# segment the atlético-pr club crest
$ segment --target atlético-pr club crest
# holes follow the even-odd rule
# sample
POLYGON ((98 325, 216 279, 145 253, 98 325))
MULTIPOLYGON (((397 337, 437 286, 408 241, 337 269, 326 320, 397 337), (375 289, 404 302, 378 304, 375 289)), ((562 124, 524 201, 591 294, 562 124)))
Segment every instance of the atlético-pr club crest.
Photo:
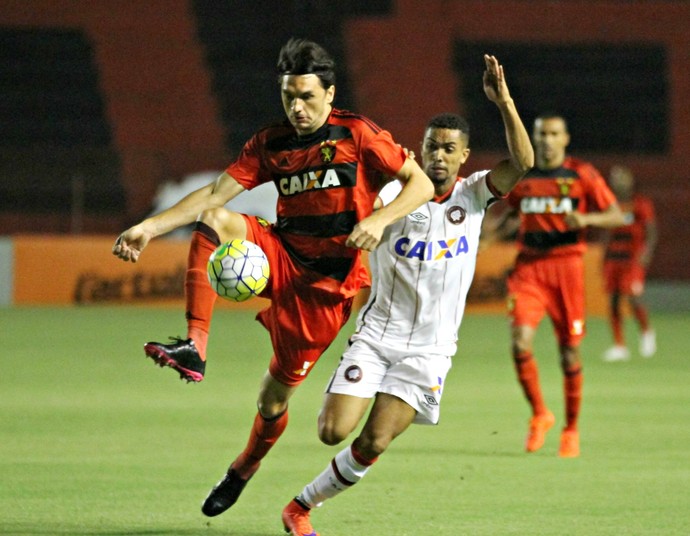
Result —
POLYGON ((466 216, 466 210, 460 206, 455 205, 448 208, 446 215, 448 219, 452 224, 457 225, 461 224, 465 220, 466 216))

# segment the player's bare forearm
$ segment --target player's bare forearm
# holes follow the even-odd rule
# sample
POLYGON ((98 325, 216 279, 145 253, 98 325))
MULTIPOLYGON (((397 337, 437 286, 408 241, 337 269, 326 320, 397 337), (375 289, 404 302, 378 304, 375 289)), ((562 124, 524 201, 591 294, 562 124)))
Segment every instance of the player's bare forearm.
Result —
POLYGON ((534 164, 534 154, 529 135, 519 115, 515 104, 510 95, 503 68, 494 56, 485 55, 486 69, 483 78, 484 91, 488 99, 496 104, 501 114, 505 130, 506 139, 511 159, 501 163, 492 170, 491 181, 495 188, 503 194, 508 193, 519 180, 534 164))
POLYGON ((624 216, 617 203, 607 208, 606 211, 589 213, 587 215, 589 220, 587 225, 605 228, 614 228, 623 225, 625 222, 624 216))
POLYGON ((433 197, 434 193, 434 188, 431 181, 414 160, 408 158, 396 176, 404 183, 402 190, 391 203, 381 208, 357 224, 346 243, 349 247, 355 247, 369 251, 373 251, 380 242, 385 227, 405 216, 433 197))
POLYGON ((147 219, 123 232, 117 239, 112 249, 113 254, 126 261, 137 262, 139 256, 150 240, 196 220, 199 214, 206 210, 222 207, 225 203, 242 191, 243 187, 227 174, 223 174, 215 183, 211 183, 189 194, 173 206, 147 219))
POLYGON ((384 219, 386 226, 406 215, 434 197, 434 185, 415 160, 408 158, 399 172, 397 177, 403 181, 403 188, 397 197, 386 206, 377 211, 377 216, 384 219))
POLYGON ((520 178, 534 166, 535 157, 534 152, 529 135, 520 117, 513 100, 499 106, 504 124, 507 145, 511 156, 510 160, 512 165, 520 178))
POLYGON ((576 229, 581 229, 589 226, 593 226, 603 228, 613 228, 621 226, 625 223, 623 214, 617 203, 615 203, 602 212, 581 213, 576 211, 566 214, 565 221, 569 228, 576 229))

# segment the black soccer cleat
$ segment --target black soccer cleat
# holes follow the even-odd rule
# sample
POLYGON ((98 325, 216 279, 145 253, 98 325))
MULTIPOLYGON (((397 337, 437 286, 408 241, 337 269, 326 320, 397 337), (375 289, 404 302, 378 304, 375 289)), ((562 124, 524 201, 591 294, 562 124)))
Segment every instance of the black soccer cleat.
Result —
POLYGON ((241 494, 249 479, 245 480, 241 478, 237 472, 231 468, 228 472, 215 486, 211 491, 205 500, 202 506, 202 513, 209 517, 217 516, 233 506, 241 494))
POLYGON ((165 344, 154 342, 149 342, 145 344, 144 349, 146 356, 151 357, 160 367, 168 366, 174 369, 180 374, 180 378, 192 382, 199 382, 204 379, 205 363, 201 358, 192 339, 183 340, 180 338, 170 337, 171 341, 176 341, 172 344, 165 344))

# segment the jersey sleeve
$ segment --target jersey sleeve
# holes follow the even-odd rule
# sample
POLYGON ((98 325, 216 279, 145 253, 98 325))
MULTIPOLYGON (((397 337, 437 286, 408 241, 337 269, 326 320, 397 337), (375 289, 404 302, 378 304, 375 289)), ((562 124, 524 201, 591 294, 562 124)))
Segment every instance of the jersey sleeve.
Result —
POLYGON ((472 191, 480 208, 486 208, 491 202, 502 198, 490 183, 490 174, 489 170, 485 170, 473 173, 468 177, 463 180, 464 186, 472 191))
POLYGON ((363 148, 363 155, 365 163, 372 168, 388 176, 393 176, 399 172, 405 162, 406 156, 401 146, 396 143, 389 132, 385 130, 381 130, 371 137, 363 148))
POLYGON ((224 170, 246 189, 249 190, 265 182, 269 182, 271 178, 262 164, 261 145, 258 134, 255 134, 243 147, 237 159, 224 170))
POLYGON ((650 198, 644 197, 640 197, 638 203, 637 211, 639 212, 639 217, 642 222, 647 223, 652 223, 656 221, 656 216, 655 209, 653 203, 650 198))
POLYGON ((509 206, 515 209, 519 208, 521 199, 522 181, 520 181, 510 191, 505 198, 506 201, 509 206))
POLYGON ((580 172, 586 186, 587 208, 588 211, 604 211, 617 202, 615 196, 608 186, 605 180, 597 170, 592 166, 588 164, 583 164, 580 172))

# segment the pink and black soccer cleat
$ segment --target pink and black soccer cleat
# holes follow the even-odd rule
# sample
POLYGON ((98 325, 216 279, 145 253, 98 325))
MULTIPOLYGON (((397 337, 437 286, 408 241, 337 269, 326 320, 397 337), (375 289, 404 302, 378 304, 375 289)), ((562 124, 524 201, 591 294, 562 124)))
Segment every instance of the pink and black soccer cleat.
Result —
POLYGON ((165 344, 154 342, 147 342, 144 347, 145 354, 156 362, 160 367, 168 366, 174 369, 180 374, 180 378, 192 382, 199 382, 203 380, 205 369, 205 361, 201 359, 199 354, 192 339, 183 340, 179 338, 171 337, 173 344, 165 344))

